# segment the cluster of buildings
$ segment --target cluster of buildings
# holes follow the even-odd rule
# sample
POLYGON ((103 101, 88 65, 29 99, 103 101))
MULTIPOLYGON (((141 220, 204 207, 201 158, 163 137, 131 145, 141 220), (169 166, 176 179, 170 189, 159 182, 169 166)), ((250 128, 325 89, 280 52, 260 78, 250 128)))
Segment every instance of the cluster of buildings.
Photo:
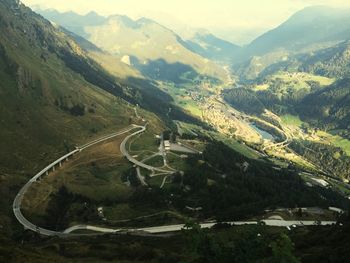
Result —
POLYGON ((203 120, 206 121, 214 127, 220 132, 228 135, 231 136, 234 134, 237 129, 237 121, 239 121, 236 117, 232 116, 230 117, 226 115, 223 111, 223 110, 219 109, 214 106, 211 105, 208 109, 203 111, 203 120))
POLYGON ((198 102, 203 102, 204 100, 204 96, 197 92, 186 91, 185 94, 190 97, 193 101, 198 102))

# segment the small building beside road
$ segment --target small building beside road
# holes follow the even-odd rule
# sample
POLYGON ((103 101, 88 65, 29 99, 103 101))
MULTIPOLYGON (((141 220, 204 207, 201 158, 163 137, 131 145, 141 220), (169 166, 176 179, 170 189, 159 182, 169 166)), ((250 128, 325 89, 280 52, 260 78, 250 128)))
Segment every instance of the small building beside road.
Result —
POLYGON ((170 150, 171 146, 170 148, 171 145, 169 140, 165 140, 164 143, 165 150, 170 151, 170 150))

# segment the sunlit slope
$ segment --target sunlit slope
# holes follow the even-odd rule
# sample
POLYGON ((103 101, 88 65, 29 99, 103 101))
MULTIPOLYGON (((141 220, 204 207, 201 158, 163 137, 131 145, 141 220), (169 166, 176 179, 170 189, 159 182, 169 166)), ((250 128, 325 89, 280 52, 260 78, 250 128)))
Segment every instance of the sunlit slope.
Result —
MULTIPOLYGON (((277 67, 292 70, 305 65, 307 67, 313 64, 314 58, 320 55, 326 60, 332 51, 321 51, 334 47, 341 42, 350 39, 350 22, 348 18, 350 13, 350 8, 332 8, 324 6, 311 6, 297 12, 286 21, 277 27, 263 34, 257 38, 248 45, 240 50, 233 58, 235 65, 236 72, 240 75, 242 79, 251 80, 266 74, 277 67)), ((330 67, 325 70, 333 70, 330 67)), ((315 69, 319 68, 317 64, 315 69)))
POLYGON ((95 61, 102 67, 110 73, 120 80, 125 80, 129 78, 144 78, 144 76, 134 67, 127 61, 128 57, 120 58, 109 53, 99 48, 95 45, 81 36, 74 33, 60 26, 56 26, 63 31, 77 42, 85 51, 87 56, 91 58, 95 61))
POLYGON ((278 27, 267 32, 259 37, 246 47, 244 54, 246 56, 256 55, 260 56, 277 50, 283 50, 291 52, 299 52, 306 48, 311 48, 316 49, 331 42, 337 42, 349 39, 350 35, 350 22, 348 18, 350 13, 350 10, 346 8, 332 8, 324 6, 311 6, 296 13, 278 27))
POLYGON ((195 54, 182 46, 181 39, 171 31, 153 21, 147 19, 143 19, 136 21, 125 21, 128 18, 116 16, 110 18, 104 25, 92 27, 87 27, 86 30, 90 35, 89 40, 114 54, 124 54, 137 57, 141 63, 154 60, 163 59, 170 64, 178 62, 192 67, 202 73, 207 74, 213 74, 217 69, 213 63, 195 54))
MULTIPOLYGON (((226 76, 225 72, 220 66, 188 49, 186 43, 177 35, 172 31, 159 24, 154 21, 144 18, 135 21, 125 16, 116 15, 105 18, 98 16, 95 25, 87 18, 95 14, 89 14, 85 16, 80 16, 71 12, 67 13, 60 13, 56 11, 48 10, 37 10, 48 19, 87 39, 100 48, 116 56, 121 60, 125 56, 129 56, 131 64, 140 70, 149 77, 169 80, 173 80, 173 75, 187 75, 191 74, 192 76, 205 75, 220 80, 225 80, 226 76)), ((174 80, 179 81, 179 79, 174 80)))
POLYGON ((240 49, 240 47, 232 43, 217 37, 209 32, 205 30, 200 30, 192 36, 186 40, 187 47, 194 52, 206 58, 216 61, 227 63, 229 63, 232 59, 237 53, 240 49))
POLYGON ((14 1, 0 1, 0 58, 0 119, 1 123, 0 136, 0 166, 2 170, 26 170, 30 168, 37 168, 36 164, 52 158, 52 155, 62 153, 73 147, 74 144, 84 142, 90 137, 123 127, 128 125, 129 117, 133 115, 132 109, 120 99, 108 93, 86 81, 83 76, 75 72, 67 66, 69 62, 63 60, 58 56, 65 54, 85 60, 85 55, 81 48, 73 41, 42 18, 23 6, 17 7, 14 1))

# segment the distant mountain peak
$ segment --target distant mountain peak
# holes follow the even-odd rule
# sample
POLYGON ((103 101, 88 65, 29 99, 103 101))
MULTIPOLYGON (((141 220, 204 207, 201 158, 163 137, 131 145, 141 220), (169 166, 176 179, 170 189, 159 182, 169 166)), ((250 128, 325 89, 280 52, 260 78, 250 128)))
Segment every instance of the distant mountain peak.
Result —
POLYGON ((226 62, 230 60, 240 48, 240 47, 230 42, 217 37, 209 31, 205 29, 200 29, 195 31, 192 37, 187 40, 187 44, 188 48, 206 58, 218 61, 222 61, 226 62))
POLYGON ((144 17, 142 17, 136 20, 137 23, 148 24, 158 24, 158 23, 151 19, 144 17))
POLYGON ((273 52, 282 51, 297 53, 304 49, 311 48, 316 45, 320 46, 324 43, 331 42, 339 42, 350 38, 350 22, 349 18, 350 14, 350 9, 339 8, 335 8, 324 6, 312 6, 303 9, 297 12, 286 21, 277 27, 265 33, 254 40, 242 51, 238 60, 241 62, 249 59, 249 57, 256 56, 263 56, 273 52))
MULTIPOLYGON (((52 20, 78 35, 83 37, 90 41, 98 47, 118 57, 119 60, 126 55, 137 58, 140 63, 135 63, 140 71, 147 75, 158 78, 161 75, 153 75, 154 68, 162 67, 162 72, 161 74, 163 78, 172 78, 172 72, 176 72, 177 76, 181 72, 193 72, 193 74, 204 74, 212 76, 216 78, 225 79, 226 73, 222 68, 201 55, 201 54, 190 49, 186 43, 173 31, 151 19, 143 17, 136 20, 124 15, 114 15, 101 19, 101 23, 96 23, 95 19, 90 19, 86 16, 76 15, 68 17, 63 14, 60 16, 52 16, 52 18, 49 13, 46 17, 52 20), (147 67, 142 63, 145 61, 151 61, 147 67)), ((220 47, 214 47, 213 50, 225 50, 220 47)), ((125 56, 123 60, 129 63, 125 56)), ((176 81, 181 81, 175 76, 176 81)), ((46 13, 41 13, 44 17, 46 13)))
POLYGON ((92 11, 88 12, 85 16, 86 17, 99 17, 102 16, 98 14, 98 13, 94 11, 92 11))
POLYGON ((156 21, 149 18, 143 17, 142 17, 137 20, 136 19, 136 23, 140 25, 141 26, 148 26, 153 25, 163 29, 165 29, 172 32, 172 33, 177 34, 170 29, 161 24, 156 21))
POLYGON ((201 29, 197 29, 194 33, 194 36, 201 36, 212 35, 212 33, 208 30, 203 28, 199 28, 201 29))
POLYGON ((116 22, 130 28, 134 28, 134 29, 139 27, 138 23, 129 17, 125 15, 111 15, 113 16, 109 16, 108 19, 109 22, 116 22))
POLYGON ((93 11, 91 11, 86 14, 87 16, 90 15, 100 15, 98 13, 92 10, 93 11))

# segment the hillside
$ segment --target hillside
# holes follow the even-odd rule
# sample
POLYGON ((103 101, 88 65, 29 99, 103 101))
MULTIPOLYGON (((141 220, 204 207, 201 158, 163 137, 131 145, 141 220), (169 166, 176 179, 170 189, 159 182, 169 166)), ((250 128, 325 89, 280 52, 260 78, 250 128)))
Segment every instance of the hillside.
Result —
POLYGON ((349 121, 348 96, 349 98, 350 55, 350 46, 349 41, 344 41, 334 46, 313 52, 302 53, 292 56, 283 62, 273 64, 256 75, 246 68, 246 76, 259 76, 254 80, 250 80, 248 85, 254 94, 265 107, 279 114, 289 113, 296 114, 318 126, 327 127, 331 129, 348 129, 349 121))
POLYGON ((323 49, 313 53, 301 55, 295 58, 302 62, 300 66, 299 65, 299 70, 309 72, 320 75, 325 76, 339 78, 350 77, 350 41, 344 41, 339 44, 329 48, 323 49))
POLYGON ((242 61, 235 66, 236 73, 249 90, 239 91, 232 90, 225 95, 228 101, 252 113, 262 113, 264 109, 269 109, 278 114, 296 114, 317 126, 322 128, 347 130, 349 124, 348 93, 348 83, 350 63, 350 22, 348 18, 350 13, 349 9, 339 9, 320 6, 306 8, 296 13, 285 22, 276 28, 262 35, 240 51, 242 61), (249 97, 251 101, 257 100, 260 102, 243 106, 241 102, 249 97))
POLYGON ((306 52, 287 57, 285 57, 285 60, 277 63, 271 62, 269 66, 265 67, 266 63, 260 63, 260 67, 253 63, 245 68, 241 68, 243 74, 247 77, 262 79, 267 76, 275 74, 280 71, 295 72, 305 72, 332 78, 339 78, 348 77, 350 73, 349 71, 350 55, 350 45, 349 41, 344 41, 340 43, 330 47, 311 52, 306 52))
POLYGON ((257 55, 259 56, 280 49, 295 52, 300 52, 302 49, 313 46, 319 46, 323 43, 332 42, 337 42, 349 39, 350 37, 350 22, 348 19, 350 12, 348 9, 339 9, 322 6, 316 6, 306 8, 296 13, 285 22, 276 28, 260 36, 247 46, 245 52, 252 55, 257 55))
POLYGON ((325 88, 333 83, 334 79, 303 72, 279 71, 275 73, 266 75, 266 76, 248 85, 244 88, 237 88, 230 90, 225 93, 226 100, 230 103, 248 113, 261 114, 265 109, 269 109, 277 114, 296 113, 295 108, 305 97, 325 88))
POLYGON ((116 77, 120 81, 124 81, 130 78, 135 78, 144 79, 145 77, 134 67, 127 61, 114 56, 107 52, 99 48, 95 45, 88 41, 84 38, 64 28, 59 26, 59 29, 72 38, 85 50, 87 56, 91 58, 100 64, 100 66, 116 77))
POLYGON ((225 62, 230 62, 231 58, 235 56, 235 54, 239 51, 240 47, 232 43, 225 40, 219 38, 207 31, 204 30, 196 32, 191 38, 189 38, 186 42, 188 48, 194 52, 204 57, 214 61, 225 62))
MULTIPOLYGON (((79 145, 93 139, 126 127, 132 122, 135 115, 133 107, 121 98, 131 100, 131 96, 136 90, 130 87, 127 94, 122 86, 118 84, 112 76, 107 73, 95 62, 88 57, 83 49, 71 38, 23 5, 17 5, 16 1, 7 0, 0 2, 0 117, 1 124, 0 135, 0 189, 2 196, 0 203, 0 236, 12 234, 18 225, 15 221, 12 213, 11 204, 18 190, 38 170, 59 156, 79 145)), ((163 124, 150 113, 145 112, 152 123, 157 127, 163 124)), ((138 91, 140 104, 144 103, 142 94, 138 91)))
MULTIPOLYGON (((197 121, 172 104, 173 100, 169 95, 161 91, 150 81, 143 79, 131 68, 126 65, 121 68, 108 65, 113 63, 113 58, 85 40, 77 39, 87 50, 83 49, 76 41, 77 37, 66 33, 23 5, 17 5, 16 1, 8 0, 0 2, 0 57, 0 75, 1 79, 0 88, 1 110, 0 114, 2 125, 1 138, 7 138, 1 141, 1 152, 0 165, 10 171, 14 168, 18 168, 18 163, 23 163, 23 169, 35 166, 39 162, 43 161, 43 157, 31 154, 34 148, 39 152, 54 152, 61 153, 76 144, 116 128, 126 126, 130 122, 129 118, 134 116, 134 109, 130 103, 137 104, 157 114, 161 118, 169 122, 169 118, 197 121), (136 75, 118 76, 119 71, 128 71, 136 75), (172 113, 167 115, 168 108, 172 106, 172 113), (15 158, 9 153, 15 148, 15 158)), ((45 156, 45 160, 53 157, 45 156)))
POLYGON ((315 93, 309 95, 302 100, 298 106, 298 110, 299 114, 305 118, 324 126, 330 129, 343 129, 349 131, 350 127, 350 79, 343 79, 326 88, 315 93))
POLYGON ((2 138, 8 138, 1 141, 1 165, 10 168, 18 168, 18 163, 23 163, 28 158, 40 160, 39 156, 28 154, 35 147, 38 152, 48 152, 48 149, 42 149, 50 145, 57 147, 61 151, 105 128, 117 127, 126 123, 129 109, 126 104, 93 85, 92 82, 98 82, 107 89, 115 87, 116 92, 122 94, 121 87, 111 79, 98 74, 99 69, 86 57, 83 50, 71 39, 55 28, 48 22, 24 6, 17 7, 14 1, 7 0, 0 3, 1 24, 0 29, 1 81, 1 103, 2 138), (81 69, 87 70, 85 77, 74 70, 79 61, 81 69), (21 153, 16 152, 17 157, 8 154, 13 149, 22 149, 21 153), (125 115, 126 116, 115 121, 116 116, 125 115))
POLYGON ((43 16, 52 21, 85 38, 93 43, 100 48, 108 52, 121 59, 125 56, 129 56, 130 64, 138 69, 145 75, 153 79, 168 80, 176 82, 180 82, 187 78, 192 79, 199 75, 207 75, 213 78, 221 80, 226 79, 225 71, 214 63, 204 58, 188 49, 185 42, 171 30, 149 19, 143 18, 135 21, 126 16, 115 15, 105 18, 98 16, 96 24, 91 23, 90 16, 96 16, 95 12, 82 16, 71 13, 59 13, 56 11, 49 11, 38 10, 43 16))
POLYGON ((250 80, 258 77, 266 69, 271 66, 290 64, 294 65, 295 60, 300 61, 306 56, 311 57, 318 54, 318 50, 323 50, 334 47, 341 42, 350 39, 350 22, 348 19, 350 13, 350 9, 340 9, 321 6, 312 6, 304 9, 296 13, 278 27, 269 31, 257 38, 248 45, 240 50, 232 59, 235 69, 242 79, 250 80))
MULTIPOLYGON (((205 32, 198 34, 188 43, 171 31, 154 21, 143 18, 135 21, 125 16, 102 17, 93 12, 83 16, 70 12, 62 14, 54 10, 47 10, 53 23, 32 11, 17 0, 0 0, 0 262, 194 262, 299 262, 299 258, 317 260, 319 255, 333 263, 348 257, 347 241, 335 252, 335 235, 330 235, 332 244, 311 240, 321 234, 342 232, 349 228, 348 215, 350 189, 344 181, 350 178, 350 149, 339 145, 346 140, 339 133, 350 136, 350 81, 347 77, 348 49, 346 42, 339 44, 338 50, 324 49, 302 56, 286 54, 285 67, 266 71, 258 55, 250 59, 252 81, 238 83, 230 89, 221 82, 230 74, 227 57, 235 56, 240 48, 205 32), (82 147, 75 147, 134 124, 142 125, 120 135, 82 147), (36 172, 67 152, 73 153, 59 160, 39 177, 31 178, 36 172), (287 117, 296 123, 294 130, 285 124, 287 117), (224 70, 211 60, 226 64, 224 70), (320 133, 332 139, 322 141, 320 133), (338 148, 329 142, 338 139, 338 148), (312 249, 305 242, 317 244, 312 249), (229 107, 222 97, 236 109, 229 107)), ((274 65, 274 53, 266 53, 264 59, 274 65)))
POLYGON ((50 21, 54 22, 59 25, 83 37, 88 37, 88 35, 84 29, 87 26, 92 26, 101 25, 107 21, 106 17, 100 16, 95 12, 91 12, 83 16, 82 16, 71 11, 69 12, 61 13, 53 9, 48 9, 44 10, 38 9, 34 9, 35 12, 42 15, 50 21))
MULTIPOLYGON (((224 94, 226 101, 235 107, 249 114, 255 114, 259 115, 263 113, 265 109, 270 110, 279 115, 288 114, 298 115, 304 120, 311 123, 318 127, 329 130, 348 130, 350 123, 350 83, 348 78, 337 81, 333 83, 334 80, 319 76, 312 75, 305 73, 288 73, 284 72, 270 76, 258 84, 254 84, 245 88, 236 88, 226 91, 224 94)), ((350 134, 346 133, 347 137, 350 134)))

